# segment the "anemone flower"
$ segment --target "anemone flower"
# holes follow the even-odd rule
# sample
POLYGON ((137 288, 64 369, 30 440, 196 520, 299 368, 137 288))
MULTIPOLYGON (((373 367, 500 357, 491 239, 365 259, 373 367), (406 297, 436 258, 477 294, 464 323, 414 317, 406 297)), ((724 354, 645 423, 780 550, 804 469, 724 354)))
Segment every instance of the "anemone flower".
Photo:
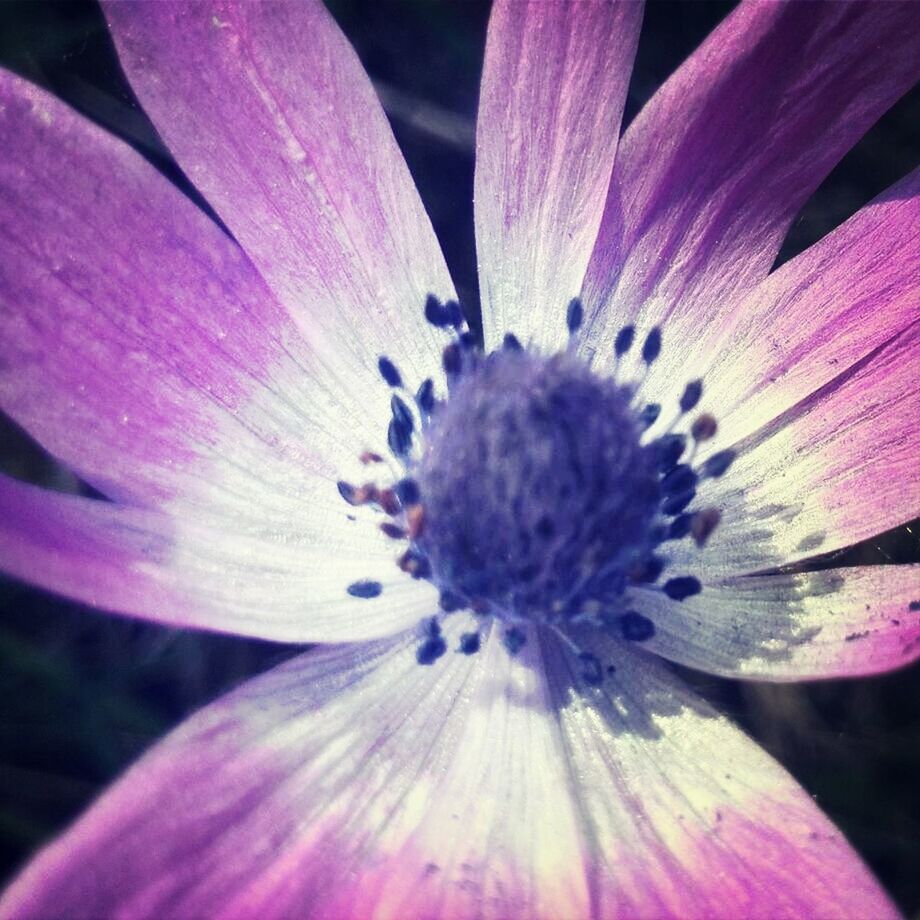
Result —
POLYGON ((841 156, 919 75, 917 5, 742 3, 656 94, 620 139, 619 125, 642 15, 639 4, 526 4, 497 2, 489 23, 477 127, 475 217, 484 342, 469 331, 433 232, 372 87, 353 51, 321 4, 115 4, 105 7, 123 69, 172 155, 224 225, 220 226, 129 148, 21 78, 1 76, 0 393, 4 410, 107 500, 54 493, 5 478, 0 486, 0 552, 8 573, 106 610, 168 624, 318 645, 200 711, 153 749, 14 881, 0 906, 3 917, 887 917, 897 912, 842 836, 779 765, 682 684, 668 660, 717 675, 783 681, 877 673, 918 658, 917 567, 792 567, 907 521, 916 503, 918 173, 911 174, 799 257, 770 271, 792 217, 841 156))

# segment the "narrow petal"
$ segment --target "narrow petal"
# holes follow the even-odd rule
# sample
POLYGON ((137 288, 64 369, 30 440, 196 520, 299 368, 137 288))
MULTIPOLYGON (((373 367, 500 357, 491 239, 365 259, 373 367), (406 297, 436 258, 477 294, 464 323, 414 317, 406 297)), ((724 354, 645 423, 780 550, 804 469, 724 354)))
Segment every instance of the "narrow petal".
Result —
POLYGON ((410 626, 437 610, 437 594, 428 582, 413 580, 395 565, 393 545, 377 529, 354 522, 333 508, 317 506, 299 534, 279 533, 269 525, 253 532, 245 521, 168 514, 47 491, 0 476, 0 570, 39 586, 105 610, 140 617, 173 626, 200 628, 291 642, 346 641, 393 634, 410 626), (362 581, 376 583, 381 591, 375 596, 355 597, 347 588, 362 581))
POLYGON ((920 77, 920 8, 914 3, 769 3, 743 2, 662 87, 626 132, 618 156, 600 232, 585 283, 585 310, 598 321, 590 332, 591 348, 603 355, 613 354, 613 338, 619 325, 634 322, 642 335, 655 325, 664 324, 666 341, 686 345, 711 324, 719 324, 727 307, 767 275, 792 219, 824 177, 879 116, 920 77))
MULTIPOLYGON (((549 917, 894 917, 895 910, 839 834, 783 770, 655 663, 625 649, 614 651, 617 671, 610 690, 581 694, 565 651, 553 640, 531 633, 520 657, 510 658, 493 631, 478 656, 449 653, 431 668, 416 665, 411 640, 318 650, 289 662, 200 712, 144 758, 70 832, 46 849, 13 884, 0 908, 10 919, 65 912, 68 916, 382 918, 433 916, 456 918, 549 917)), ((453 620, 446 634, 452 646, 463 623, 453 620)))
POLYGON ((180 166, 213 207, 298 324, 336 360, 344 379, 359 391, 381 355, 389 355, 414 389, 438 368, 438 349, 445 334, 427 326, 422 313, 427 293, 450 299, 454 292, 438 244, 384 114, 358 58, 320 1, 301 3, 111 3, 104 7, 122 64, 137 95, 180 166))
POLYGON ((310 497, 320 489, 334 494, 336 478, 353 474, 361 449, 384 450, 389 395, 378 377, 379 400, 373 400, 370 378, 358 393, 359 378, 342 379, 305 339, 236 244, 136 153, 41 90, 4 71, 0 75, 0 133, 6 139, 0 170, 0 405, 61 460, 107 495, 152 506, 187 505, 258 515, 283 527, 310 515, 310 497))
MULTIPOLYGON (((883 193, 835 231, 772 274, 724 316, 724 322, 698 329, 691 342, 670 342, 658 367, 653 367, 644 390, 662 401, 661 392, 681 386, 689 368, 704 380, 704 407, 718 413, 720 436, 714 449, 749 435, 838 376, 909 325, 917 317, 920 278, 920 168, 883 193)), ((706 457, 706 445, 699 456, 706 457)))
POLYGON ((915 518, 920 501, 916 459, 920 450, 920 381, 917 371, 920 348, 920 324, 916 322, 827 385, 733 448, 738 453, 728 471, 720 478, 704 480, 697 493, 695 508, 719 507, 723 518, 702 551, 687 547, 687 541, 673 544, 672 559, 677 566, 686 566, 706 581, 724 575, 761 571, 848 546, 915 518))
POLYGON ((632 603, 655 623, 656 633, 642 647, 696 669, 728 676, 780 681, 840 677, 878 673, 908 664, 920 657, 920 565, 889 565, 832 569, 805 573, 740 577, 705 585, 701 593, 677 603, 656 590, 636 591, 632 603))
POLYGON ((566 306, 579 292, 598 229, 619 135, 619 127, 642 18, 640 2, 556 4, 497 2, 490 18, 478 116, 475 185, 475 218, 480 286, 486 346, 495 347, 507 331, 552 349, 566 336, 566 306))

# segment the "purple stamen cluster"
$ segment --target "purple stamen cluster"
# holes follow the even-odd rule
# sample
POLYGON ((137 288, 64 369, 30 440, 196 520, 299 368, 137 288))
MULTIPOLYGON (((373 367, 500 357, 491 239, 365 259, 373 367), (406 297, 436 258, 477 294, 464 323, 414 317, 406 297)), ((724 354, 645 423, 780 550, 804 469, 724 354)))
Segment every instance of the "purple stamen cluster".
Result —
MULTIPOLYGON (((502 622, 505 649, 516 655, 526 642, 524 624, 539 624, 559 634, 576 654, 585 683, 597 685, 609 672, 593 654, 581 650, 568 634, 572 626, 588 623, 630 642, 648 641, 656 632, 651 619, 627 607, 627 588, 658 590, 677 602, 700 592, 697 578, 678 574, 664 578, 667 560, 659 549, 669 540, 692 539, 702 547, 721 519, 718 509, 688 510, 702 478, 721 476, 735 458, 732 450, 712 454, 702 465, 693 465, 697 445, 715 436, 718 424, 710 414, 696 416, 686 433, 675 430, 702 400, 703 380, 688 381, 676 407, 676 417, 663 435, 643 443, 643 433, 657 421, 663 408, 657 404, 636 405, 635 386, 617 381, 616 370, 637 339, 634 326, 623 327, 615 338, 613 375, 599 375, 570 348, 550 356, 524 346, 509 332, 498 350, 486 355, 465 325, 460 305, 429 296, 423 309, 428 322, 453 334, 441 357, 450 397, 438 400, 429 377, 409 399, 400 370, 384 355, 377 362, 382 379, 392 389, 387 442, 406 474, 390 488, 339 482, 341 496, 352 505, 374 504, 390 518, 379 526, 389 537, 407 544, 396 564, 411 577, 428 579, 440 589, 439 610, 421 624, 417 661, 430 665, 448 651, 440 626, 443 617, 462 609, 502 622)), ((648 367, 662 351, 662 332, 656 326, 645 336, 640 355, 648 367)), ((570 301, 564 316, 572 344, 585 316, 580 300, 570 301)), ((358 581, 345 588, 351 596, 371 598, 383 591, 379 582, 358 581)), ((480 649, 479 632, 464 633, 456 651, 471 655, 480 649)))
POLYGON ((595 376, 586 364, 567 352, 547 358, 533 351, 498 351, 485 356, 477 354, 432 423, 417 473, 429 520, 420 544, 438 574, 451 589, 506 622, 537 621, 564 623, 579 614, 590 599, 602 602, 649 549, 648 534, 660 497, 653 449, 640 447, 628 394, 611 380, 595 376))

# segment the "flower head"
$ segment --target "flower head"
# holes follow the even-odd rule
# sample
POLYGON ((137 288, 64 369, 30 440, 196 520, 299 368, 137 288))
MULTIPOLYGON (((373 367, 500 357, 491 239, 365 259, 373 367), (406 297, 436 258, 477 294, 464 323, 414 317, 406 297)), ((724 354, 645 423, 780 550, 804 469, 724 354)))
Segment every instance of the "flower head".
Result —
POLYGON ((796 260, 769 271, 794 214, 843 153, 918 76, 916 6, 743 3, 656 94, 621 139, 619 126, 642 14, 639 3, 496 4, 490 20, 477 129, 475 220, 484 336, 470 330, 433 233, 367 76, 321 4, 108 4, 105 9, 126 75, 179 165, 225 225, 219 226, 129 149, 22 79, 0 75, 0 127, 8 153, 0 169, 0 399, 5 410, 109 501, 67 496, 0 479, 0 559, 8 572, 108 610, 178 624, 320 645, 207 707, 163 741, 15 881, 2 903, 5 916, 308 916, 890 916, 896 911, 838 832, 783 770, 687 688, 661 658, 717 674, 784 680, 876 673, 920 657, 916 567, 789 569, 909 519, 916 508, 916 310, 918 173, 910 175, 796 260))

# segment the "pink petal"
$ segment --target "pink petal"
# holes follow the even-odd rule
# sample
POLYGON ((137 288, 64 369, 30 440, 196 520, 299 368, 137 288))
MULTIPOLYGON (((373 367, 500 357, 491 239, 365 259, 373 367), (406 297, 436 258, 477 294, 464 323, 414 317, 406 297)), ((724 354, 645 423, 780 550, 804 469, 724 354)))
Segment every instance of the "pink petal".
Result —
MULTIPOLYGON (((565 702, 558 712, 571 775, 583 778, 577 795, 592 825, 593 915, 600 917, 700 917, 717 918, 896 917, 897 912, 833 825, 819 812, 810 796, 752 741, 680 683, 677 677, 652 658, 610 644, 606 657, 617 666, 606 693, 595 697, 566 692, 564 679, 555 688, 565 702)), ((551 679, 564 670, 558 646, 546 655, 551 679)))
POLYGON ((707 389, 719 411, 720 430, 725 438, 740 439, 832 380, 916 320, 920 285, 920 168, 873 201, 833 233, 774 273, 743 301, 729 319, 719 340, 732 343, 728 351, 713 342, 712 352, 726 354, 711 373, 705 372, 707 389))
MULTIPOLYGON (((68 916, 273 918, 472 917, 894 917, 896 911, 840 835, 790 777, 742 734, 683 688, 659 665, 625 649, 613 650, 617 669, 610 691, 576 691, 566 653, 553 639, 532 635, 520 658, 509 658, 494 633, 477 657, 449 653, 430 669, 417 666, 408 640, 320 650, 293 660, 200 712, 151 752, 68 833, 38 856, 8 891, 0 909, 10 919, 54 913, 68 916)), ((462 624, 448 630, 452 645, 462 624)))
POLYGON ((920 248, 916 229, 920 224, 920 170, 916 170, 870 203, 839 228, 771 275, 725 315, 723 322, 701 331, 692 342, 674 342, 663 352, 661 366, 653 368, 645 389, 649 393, 682 386, 688 368, 705 380, 703 408, 717 412, 720 435, 712 450, 748 435, 835 378, 910 324, 916 316, 920 281, 920 248))
POLYGON ((0 476, 0 568, 9 574, 90 605, 175 626, 200 628, 292 642, 357 640, 392 634, 416 623, 437 608, 437 593, 428 582, 413 580, 395 565, 393 544, 373 527, 350 521, 336 508, 314 507, 311 521, 296 534, 275 532, 269 523, 255 531, 245 519, 208 518, 204 514, 174 515, 51 492, 0 476), (378 597, 353 597, 347 587, 359 581, 377 581, 382 589, 378 597))
POLYGON ((374 374, 380 405, 369 399, 371 379, 337 377, 328 354, 320 358, 232 240, 132 150, 33 85, 4 72, 0 74, 0 132, 5 140, 0 176, 0 398, 3 408, 64 462, 108 495, 149 505, 180 505, 218 509, 290 528, 309 516, 316 493, 334 495, 336 478, 354 473, 361 449, 384 449, 388 401, 383 382, 374 374))
POLYGON ((437 350, 443 336, 424 322, 423 307, 427 293, 452 298, 454 290, 432 229, 374 91, 356 55, 321 2, 302 3, 110 3, 105 8, 119 56, 134 90, 181 167, 217 212, 300 327, 335 357, 341 380, 360 390, 383 353, 394 360, 413 389, 438 368, 437 350))
POLYGON ((552 349, 566 338, 566 304, 579 293, 600 220, 618 140, 619 126, 643 14, 640 2, 557 4, 498 2, 490 18, 478 116, 475 185, 475 221, 484 330, 487 348, 497 345, 507 330, 552 349))
POLYGON ((643 647, 693 668, 722 675, 779 681, 851 676, 878 673, 908 664, 920 657, 920 565, 889 565, 832 569, 805 573, 740 577, 705 585, 702 593, 677 603, 656 591, 637 591, 632 599, 635 608, 653 620, 657 633, 643 647))
POLYGON ((666 343, 691 343, 712 324, 721 322, 725 309, 767 275, 792 219, 825 176, 872 123, 920 77, 920 8, 914 3, 746 3, 734 11, 657 93, 626 132, 618 156, 597 243, 585 281, 585 305, 600 309, 598 322, 590 334, 591 346, 602 354, 612 354, 612 340, 620 324, 635 322, 642 336, 655 324, 664 324, 666 343))
POLYGON ((686 547, 687 540, 674 543, 670 553, 676 566, 685 566, 709 580, 720 575, 759 571, 842 548, 913 519, 920 504, 916 459, 920 450, 920 378, 917 373, 920 324, 914 323, 815 393, 736 446, 738 455, 726 475, 705 481, 697 492, 696 506, 721 508, 722 519, 702 552, 686 547))

